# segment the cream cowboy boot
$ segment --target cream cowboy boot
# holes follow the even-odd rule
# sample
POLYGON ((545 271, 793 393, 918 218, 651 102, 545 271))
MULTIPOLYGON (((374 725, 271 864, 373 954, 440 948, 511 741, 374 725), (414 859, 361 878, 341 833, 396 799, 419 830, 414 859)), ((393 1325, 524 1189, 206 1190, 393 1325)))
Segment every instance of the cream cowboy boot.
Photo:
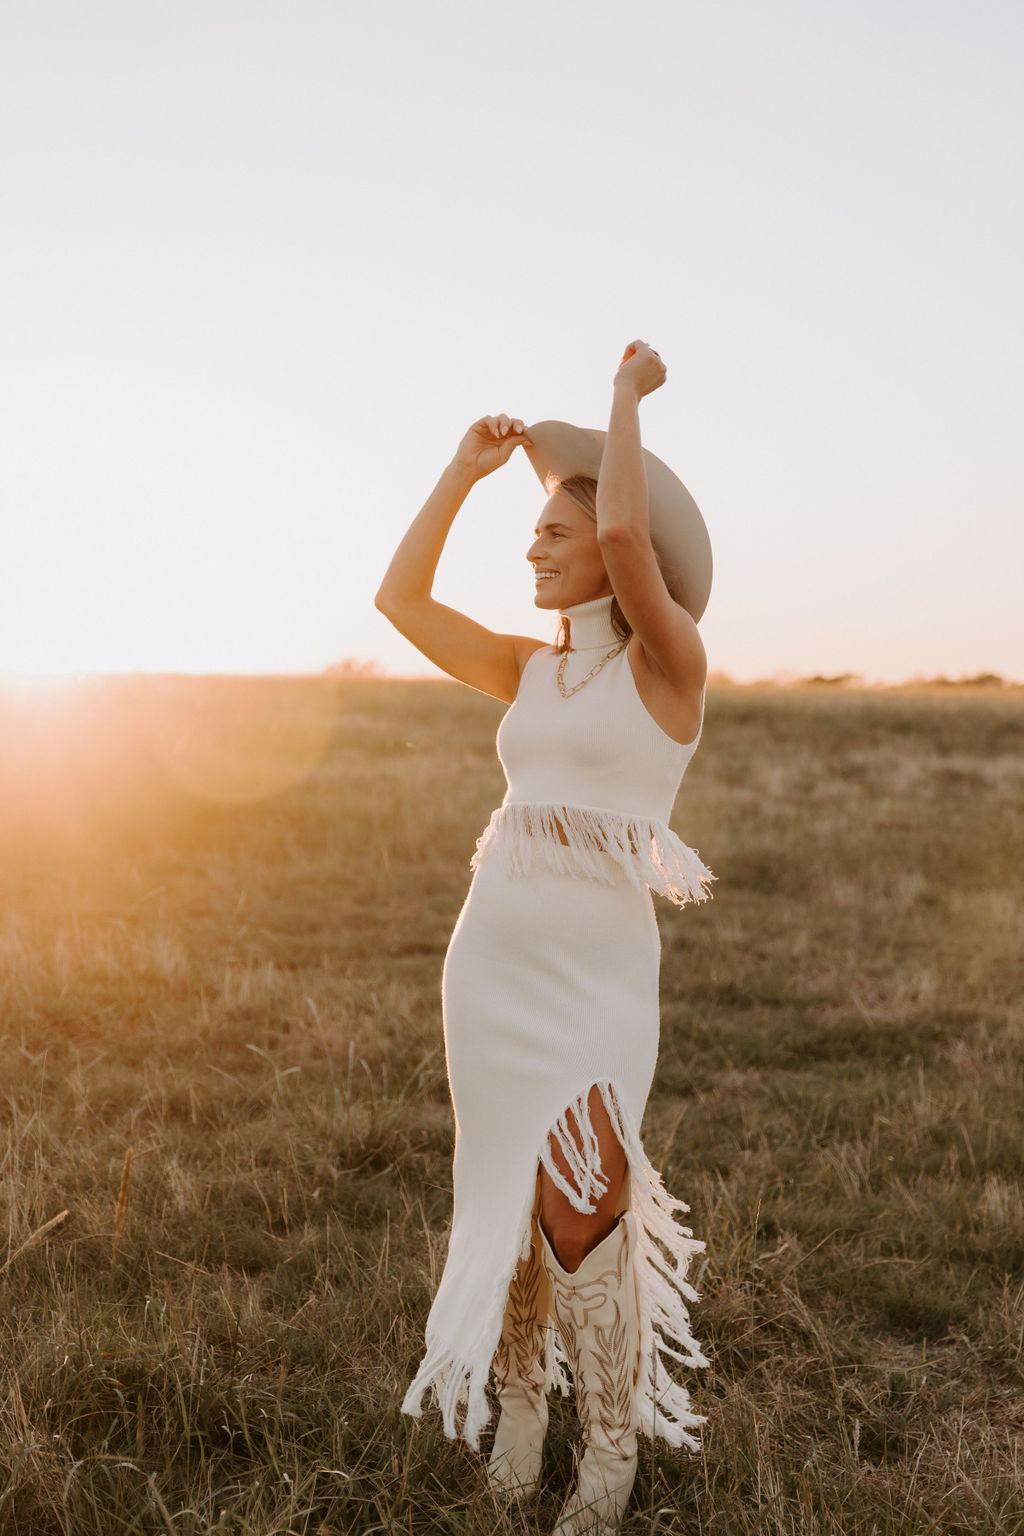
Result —
POLYGON ((548 1406, 545 1388, 544 1341, 548 1307, 548 1288, 538 1249, 538 1229, 535 1222, 529 1259, 519 1261, 509 1290, 501 1335, 494 1362, 495 1379, 501 1410, 487 1470, 492 1491, 508 1498, 525 1498, 534 1491, 540 1474, 543 1444, 548 1422, 548 1406))
POLYGON ((576 1487, 554 1527, 556 1536, 609 1536, 618 1529, 636 1474, 638 1420, 635 1400, 639 1366, 639 1332, 634 1267, 636 1232, 635 1217, 627 1210, 607 1237, 588 1254, 575 1273, 564 1272, 542 1231, 540 1235, 543 1264, 550 1284, 553 1310, 571 1366, 585 1445, 576 1487))

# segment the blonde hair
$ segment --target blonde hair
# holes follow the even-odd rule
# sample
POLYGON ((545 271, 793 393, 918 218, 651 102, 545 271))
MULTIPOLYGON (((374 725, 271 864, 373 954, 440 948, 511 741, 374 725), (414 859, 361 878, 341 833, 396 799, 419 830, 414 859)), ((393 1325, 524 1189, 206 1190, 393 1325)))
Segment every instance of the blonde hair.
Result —
POLYGON ((593 520, 597 521, 597 480, 584 474, 577 474, 560 479, 556 474, 549 474, 544 483, 549 495, 564 494, 593 520))
MULTIPOLYGON (((561 478, 550 473, 545 480, 545 487, 549 495, 563 494, 577 506, 597 524, 597 480, 587 475, 577 474, 561 478)), ((616 634, 624 643, 632 634, 632 629, 620 607, 617 598, 613 595, 609 619, 616 634)), ((569 621, 562 619, 556 641, 556 652, 565 652, 570 646, 569 621)))

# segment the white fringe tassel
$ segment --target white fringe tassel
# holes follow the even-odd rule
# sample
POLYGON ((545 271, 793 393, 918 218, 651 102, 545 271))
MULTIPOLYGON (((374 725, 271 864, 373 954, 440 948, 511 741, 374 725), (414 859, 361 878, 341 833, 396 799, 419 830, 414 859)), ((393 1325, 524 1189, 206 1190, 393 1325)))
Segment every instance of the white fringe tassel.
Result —
POLYGON ((700 860, 696 850, 685 845, 665 823, 625 813, 584 806, 513 802, 496 809, 477 844, 470 868, 475 869, 496 852, 511 875, 523 875, 539 867, 560 873, 591 878, 609 885, 623 874, 635 885, 648 888, 680 905, 707 900, 712 893, 706 888, 716 878, 700 860))
MULTIPOLYGON (((636 1129, 619 1104, 612 1084, 600 1081, 596 1086, 629 1162, 629 1204, 637 1223, 636 1277, 640 1328, 641 1367, 637 1390, 638 1426, 651 1440, 658 1436, 670 1446, 699 1450, 699 1440, 691 1433, 706 1420, 692 1411, 688 1391, 670 1375, 665 1358, 699 1369, 710 1364, 692 1335, 687 1304, 700 1298, 686 1277, 691 1258, 706 1248, 676 1217, 690 1207, 667 1193, 660 1176, 648 1160, 636 1129)), ((511 1269, 494 1289, 486 1323, 476 1350, 459 1350, 429 1339, 426 1355, 402 1405, 404 1412, 419 1417, 424 1394, 432 1387, 441 1408, 445 1435, 454 1439, 460 1434, 474 1449, 491 1415, 485 1390, 500 1331, 511 1274, 511 1269)), ((589 1214, 607 1186, 588 1109, 589 1088, 561 1115, 546 1140, 538 1159, 575 1209, 589 1214), (554 1163, 552 1140, 563 1155, 576 1183, 568 1181, 554 1163)), ((548 1318, 547 1389, 569 1390, 566 1358, 553 1319, 548 1318)), ((528 1254, 534 1191, 531 1185, 521 1219, 516 1256, 528 1254)))
MULTIPOLYGON (((515 1254, 506 1273, 496 1277, 483 1318, 478 1323, 475 1338, 462 1337, 457 1345, 432 1333, 428 1323, 425 1355, 401 1405, 403 1412, 417 1419, 422 1413, 422 1398, 431 1390, 441 1410, 444 1434, 451 1440, 460 1436, 476 1451, 480 1433, 490 1422, 491 1412, 486 1393, 492 1361, 499 1341, 508 1292, 518 1260, 527 1258, 530 1252, 532 1215, 536 1190, 532 1180, 521 1211, 517 1230, 519 1235, 515 1254)), ((553 1357, 550 1346, 546 1354, 549 1387, 554 1384, 567 1391, 567 1383, 551 1382, 553 1357)), ((474 1320, 466 1318, 467 1334, 474 1320)))

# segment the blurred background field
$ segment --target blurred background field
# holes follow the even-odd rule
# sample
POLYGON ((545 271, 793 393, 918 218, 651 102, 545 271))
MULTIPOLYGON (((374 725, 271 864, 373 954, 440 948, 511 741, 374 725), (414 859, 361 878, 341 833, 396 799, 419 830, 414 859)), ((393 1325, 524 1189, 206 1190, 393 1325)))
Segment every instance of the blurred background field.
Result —
MULTIPOLYGON (((574 1416, 556 1409, 540 1506, 520 1517, 494 1514, 476 1456, 444 1441, 433 1413, 415 1424, 398 1413, 445 1248, 452 1135, 438 1008, 441 961, 468 884, 468 857, 504 787, 492 744, 501 706, 454 684, 341 675, 318 678, 126 677, 0 687, 0 1342, 0 1530, 13 1536, 120 1536, 132 1532, 473 1533, 547 1530, 570 1472, 574 1416)), ((740 687, 718 682, 674 822, 719 876, 713 903, 679 912, 661 904, 663 1043, 644 1139, 707 1246, 695 1326, 714 1363, 694 1384, 707 1422, 701 1458, 645 1449, 628 1532, 851 1535, 1024 1531, 1024 941, 1024 689, 994 686, 865 690, 847 686, 740 687)))

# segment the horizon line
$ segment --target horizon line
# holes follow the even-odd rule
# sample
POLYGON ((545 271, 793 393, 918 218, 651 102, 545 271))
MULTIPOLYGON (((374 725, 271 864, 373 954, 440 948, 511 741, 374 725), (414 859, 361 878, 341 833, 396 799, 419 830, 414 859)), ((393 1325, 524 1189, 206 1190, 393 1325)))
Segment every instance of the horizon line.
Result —
MULTIPOLYGON (((115 670, 93 669, 60 669, 51 671, 0 667, 0 687, 26 688, 76 682, 144 678, 189 678, 270 680, 358 680, 388 682, 460 682, 437 668, 432 672, 392 672, 372 659, 344 658, 318 669, 241 671, 147 668, 115 670)), ((1013 678, 989 670, 956 676, 918 673, 895 680, 875 678, 853 671, 833 673, 800 673, 780 668, 773 674, 742 680, 720 668, 708 672, 707 684, 740 688, 801 686, 871 691, 883 689, 953 687, 999 689, 1024 688, 1024 678, 1013 678)))

